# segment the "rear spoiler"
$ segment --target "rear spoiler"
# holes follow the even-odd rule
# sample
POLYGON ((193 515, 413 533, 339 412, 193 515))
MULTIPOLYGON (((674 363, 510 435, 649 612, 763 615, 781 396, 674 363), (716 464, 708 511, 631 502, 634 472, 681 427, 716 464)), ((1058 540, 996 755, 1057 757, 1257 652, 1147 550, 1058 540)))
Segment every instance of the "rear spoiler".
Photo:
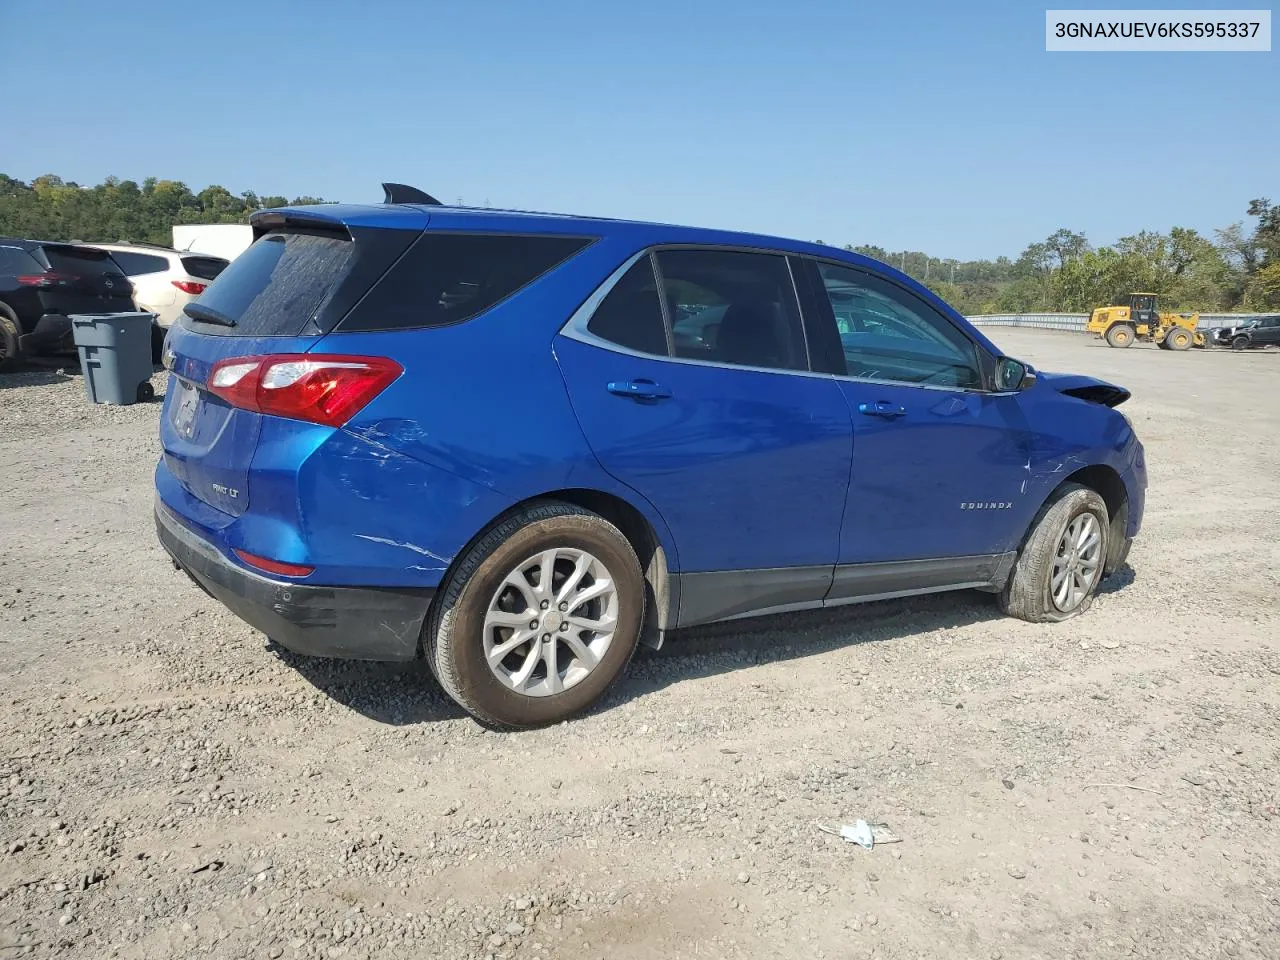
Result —
POLYGON ((324 203, 300 206, 263 209, 252 214, 249 219, 256 240, 265 233, 275 230, 289 229, 324 232, 349 239, 353 236, 352 231, 364 227, 390 228, 421 231, 425 228, 430 216, 421 205, 398 204, 389 206, 355 205, 324 203))
POLYGON ((334 218, 313 215, 289 210, 272 209, 257 212, 250 216, 255 241, 267 232, 288 227, 297 229, 312 230, 341 235, 345 239, 350 239, 350 233, 342 221, 334 218))

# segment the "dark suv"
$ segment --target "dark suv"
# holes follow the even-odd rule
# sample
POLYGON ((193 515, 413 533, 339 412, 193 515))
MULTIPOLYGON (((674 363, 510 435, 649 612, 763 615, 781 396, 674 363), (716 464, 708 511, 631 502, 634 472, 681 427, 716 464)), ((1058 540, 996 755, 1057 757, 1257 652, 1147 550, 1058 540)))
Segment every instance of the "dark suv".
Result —
POLYGON ((108 252, 72 244, 15 239, 0 237, 0 370, 10 365, 22 354, 59 353, 74 349, 70 314, 127 312, 134 310, 132 285, 108 252))
POLYGON ((1216 329, 1213 333, 1213 339, 1216 344, 1238 350, 1271 346, 1280 346, 1280 314, 1253 318, 1237 326, 1216 329))

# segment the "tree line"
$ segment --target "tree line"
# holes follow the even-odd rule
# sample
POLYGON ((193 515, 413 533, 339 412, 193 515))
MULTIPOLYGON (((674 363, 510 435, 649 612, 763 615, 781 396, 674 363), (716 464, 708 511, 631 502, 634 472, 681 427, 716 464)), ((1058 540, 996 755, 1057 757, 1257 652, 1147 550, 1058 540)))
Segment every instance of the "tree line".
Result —
POLYGON ((258 209, 323 202, 313 197, 260 196, 249 190, 236 196, 222 186, 211 185, 196 193, 182 182, 152 178, 138 182, 110 177, 96 186, 84 187, 55 175, 39 176, 29 184, 0 173, 0 235, 46 240, 96 242, 140 242, 171 246, 173 225, 200 223, 247 223, 250 215, 258 209))
MULTIPOLYGON (((935 257, 920 251, 890 251, 875 245, 844 246, 894 266, 923 282, 965 314, 1012 312, 1086 312, 1097 306, 1123 302, 1129 292, 1148 291, 1159 294, 1163 308, 1209 312, 1280 310, 1280 205, 1263 198, 1249 202, 1245 219, 1215 231, 1212 239, 1190 228, 1176 227, 1165 233, 1142 231, 1111 244, 1094 248, 1083 233, 1060 228, 1044 240, 1029 244, 1016 259, 962 260, 935 257)), ((321 202, 318 198, 259 195, 249 190, 237 195, 216 184, 194 193, 184 182, 148 178, 141 183, 111 177, 89 188, 50 174, 27 183, 0 173, 0 235, 71 241, 172 243, 172 225, 191 223, 244 223, 256 209, 321 202)))
POLYGON ((1159 294, 1162 309, 1209 312, 1280 310, 1280 205, 1261 197, 1248 203, 1246 220, 1215 230, 1213 240, 1188 227, 1173 227, 1168 233, 1141 231, 1109 245, 1094 247, 1083 233, 1060 228, 1044 240, 1029 244, 1017 259, 963 261, 931 257, 919 251, 891 252, 877 246, 844 246, 904 270, 967 315, 1033 312, 1088 312, 1097 306, 1126 303, 1127 294, 1140 291, 1159 294))

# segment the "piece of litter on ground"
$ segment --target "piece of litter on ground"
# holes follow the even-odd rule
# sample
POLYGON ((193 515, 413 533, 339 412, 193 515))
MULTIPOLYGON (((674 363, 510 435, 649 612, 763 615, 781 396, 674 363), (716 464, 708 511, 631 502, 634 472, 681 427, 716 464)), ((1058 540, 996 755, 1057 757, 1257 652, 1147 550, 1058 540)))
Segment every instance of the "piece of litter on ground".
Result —
POLYGON ((873 833, 869 824, 864 820, 858 819, 854 825, 842 825, 840 829, 840 836, 847 841, 859 844, 866 849, 873 849, 875 841, 873 833))
POLYGON ((857 843, 867 849, 872 849, 877 842, 886 844, 901 842, 901 838, 883 823, 869 823, 863 819, 852 825, 843 825, 838 829, 815 820, 815 826, 822 832, 840 837, 848 842, 857 843))
POLYGON ((872 838, 876 844, 887 844, 901 842, 901 838, 898 836, 884 824, 875 823, 871 824, 872 838))

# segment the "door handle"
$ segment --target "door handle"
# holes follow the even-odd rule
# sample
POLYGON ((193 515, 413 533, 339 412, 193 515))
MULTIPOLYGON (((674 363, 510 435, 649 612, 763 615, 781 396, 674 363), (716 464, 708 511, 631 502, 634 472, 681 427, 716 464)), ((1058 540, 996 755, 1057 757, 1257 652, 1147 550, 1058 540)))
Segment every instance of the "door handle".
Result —
POLYGON ((622 396, 637 400, 657 400, 670 398, 672 394, 671 390, 651 380, 641 379, 608 382, 607 390, 614 395, 622 396))
POLYGON ((890 420, 905 416, 907 412, 905 408, 889 401, 881 401, 860 403, 858 407, 859 412, 865 415, 876 416, 890 420))

